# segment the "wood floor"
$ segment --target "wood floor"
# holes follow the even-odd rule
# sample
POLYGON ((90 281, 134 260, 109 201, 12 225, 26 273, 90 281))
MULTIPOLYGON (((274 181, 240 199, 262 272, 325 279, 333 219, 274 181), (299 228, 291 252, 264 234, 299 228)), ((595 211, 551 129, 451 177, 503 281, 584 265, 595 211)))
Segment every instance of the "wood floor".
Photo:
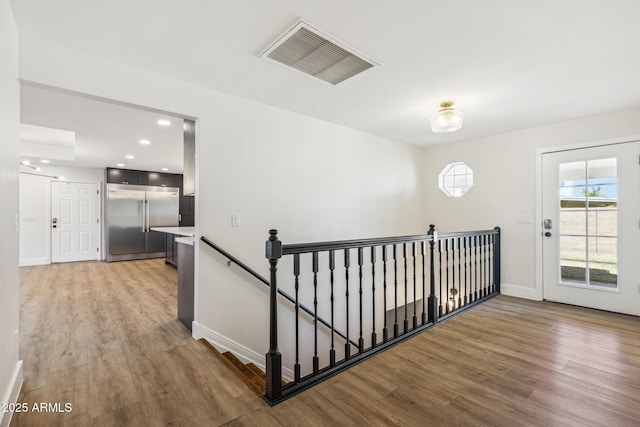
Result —
POLYGON ((176 320, 176 272, 158 259, 107 264, 99 262, 75 263, 22 268, 21 356, 24 360, 25 382, 19 401, 31 405, 41 402, 72 403, 71 413, 16 413, 11 424, 17 426, 121 426, 219 426, 318 426, 337 425, 470 426, 487 425, 510 426, 564 425, 587 426, 638 426, 640 422, 640 319, 557 304, 496 297, 273 408, 262 402, 176 320))

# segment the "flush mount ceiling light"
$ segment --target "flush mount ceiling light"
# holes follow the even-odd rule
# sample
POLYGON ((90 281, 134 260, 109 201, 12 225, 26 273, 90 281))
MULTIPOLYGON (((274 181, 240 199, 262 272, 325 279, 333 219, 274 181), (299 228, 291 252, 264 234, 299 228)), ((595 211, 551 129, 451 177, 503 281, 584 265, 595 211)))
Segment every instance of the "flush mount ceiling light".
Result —
POLYGON ((445 101, 440 103, 440 110, 431 116, 430 122, 432 131, 436 133, 444 133, 457 131, 462 128, 464 116, 461 112, 453 108, 454 103, 451 101, 445 101))
POLYGON ((258 56, 270 59, 331 84, 335 85, 380 64, 363 55, 347 45, 324 33, 302 19, 258 56))

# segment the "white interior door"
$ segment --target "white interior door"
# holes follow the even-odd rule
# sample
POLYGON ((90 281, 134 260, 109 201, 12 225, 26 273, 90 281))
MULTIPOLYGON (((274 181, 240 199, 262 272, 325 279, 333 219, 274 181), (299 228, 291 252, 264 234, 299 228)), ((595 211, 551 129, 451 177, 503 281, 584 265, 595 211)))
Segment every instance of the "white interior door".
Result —
POLYGON ((546 300, 566 303, 617 312, 640 315, 640 141, 543 154, 543 171, 543 293, 546 300))
POLYGON ((51 256, 52 262, 65 262, 91 260, 99 259, 100 253, 100 243, 99 204, 98 185, 94 183, 78 183, 58 181, 52 181, 51 186, 51 256))

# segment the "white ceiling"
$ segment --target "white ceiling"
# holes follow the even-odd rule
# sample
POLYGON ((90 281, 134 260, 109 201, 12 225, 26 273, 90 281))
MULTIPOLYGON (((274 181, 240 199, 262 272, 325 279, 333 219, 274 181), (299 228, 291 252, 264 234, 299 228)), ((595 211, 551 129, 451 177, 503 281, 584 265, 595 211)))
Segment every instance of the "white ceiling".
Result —
POLYGON ((46 173, 46 166, 39 163, 43 157, 52 165, 82 167, 118 167, 117 163, 122 163, 129 169, 159 171, 166 167, 170 173, 181 173, 183 166, 183 119, 97 100, 43 88, 26 85, 21 86, 21 122, 24 124, 75 132, 75 159, 63 160, 51 155, 52 150, 48 150, 40 137, 40 156, 32 150, 27 151, 23 149, 22 158, 40 166, 46 173), (157 122, 160 118, 171 120, 171 125, 167 127, 159 126, 157 122), (140 144, 141 138, 150 141, 149 145, 140 144), (135 159, 126 159, 126 155, 133 155, 135 159))
POLYGON ((20 35, 45 39, 53 43, 163 74, 400 141, 422 146, 478 137, 632 107, 640 106, 640 24, 640 0, 484 0, 432 1, 418 0, 237 0, 143 1, 115 0, 16 0, 12 1, 20 35), (334 87, 258 57, 259 52, 301 18, 382 64, 334 87), (466 117, 464 129, 452 134, 433 134, 429 128, 429 118, 442 100, 453 100, 466 117))

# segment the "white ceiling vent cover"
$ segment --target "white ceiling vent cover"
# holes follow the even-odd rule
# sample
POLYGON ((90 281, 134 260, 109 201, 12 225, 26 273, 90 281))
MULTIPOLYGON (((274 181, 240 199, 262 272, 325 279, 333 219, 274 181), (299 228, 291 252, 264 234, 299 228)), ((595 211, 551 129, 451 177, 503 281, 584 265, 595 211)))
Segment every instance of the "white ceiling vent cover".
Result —
POLYGON ((381 65, 342 43, 337 41, 306 22, 301 20, 259 55, 268 58, 329 83, 335 85, 375 66, 381 65))

